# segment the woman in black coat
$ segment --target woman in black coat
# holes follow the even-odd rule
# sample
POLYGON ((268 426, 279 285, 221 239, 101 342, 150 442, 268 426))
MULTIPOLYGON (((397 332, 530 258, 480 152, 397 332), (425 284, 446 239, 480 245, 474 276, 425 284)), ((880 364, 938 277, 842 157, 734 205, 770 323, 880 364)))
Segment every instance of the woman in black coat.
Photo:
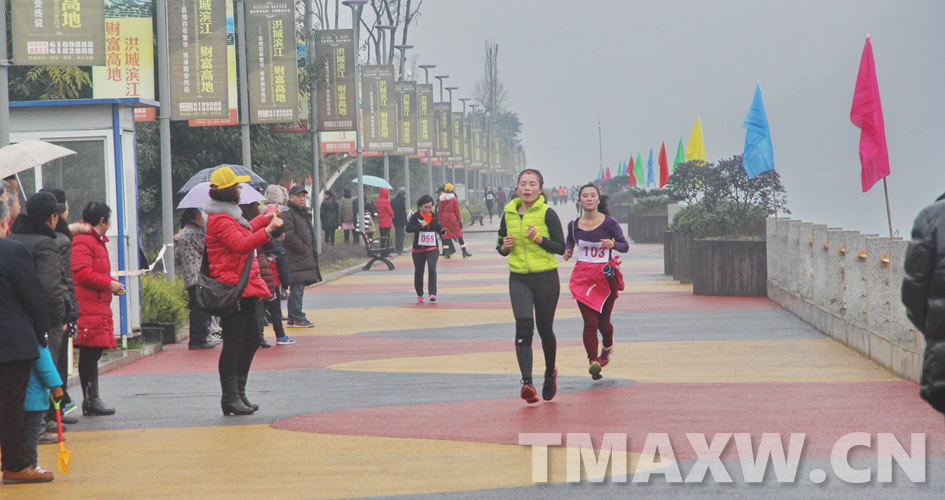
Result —
POLYGON ((330 245, 334 245, 335 239, 335 234, 337 229, 340 225, 340 212, 338 202, 334 200, 332 191, 325 191, 323 200, 320 209, 321 226, 324 232, 324 243, 330 245))

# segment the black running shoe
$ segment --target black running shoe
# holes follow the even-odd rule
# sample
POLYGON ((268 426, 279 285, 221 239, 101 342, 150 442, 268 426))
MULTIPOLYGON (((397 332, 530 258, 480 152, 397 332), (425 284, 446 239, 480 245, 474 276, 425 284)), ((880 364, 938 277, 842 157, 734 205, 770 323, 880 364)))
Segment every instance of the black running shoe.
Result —
POLYGON ((556 394, 557 390, 557 377, 558 371, 556 366, 554 372, 551 376, 545 376, 545 378, 542 389, 542 396, 545 401, 549 401, 553 399, 556 394))

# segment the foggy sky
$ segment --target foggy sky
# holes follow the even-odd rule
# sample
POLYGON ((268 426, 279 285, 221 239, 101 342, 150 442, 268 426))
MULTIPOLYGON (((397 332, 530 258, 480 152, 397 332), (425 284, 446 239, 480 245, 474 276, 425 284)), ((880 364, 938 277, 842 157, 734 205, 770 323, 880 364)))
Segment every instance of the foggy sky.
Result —
POLYGON ((485 39, 494 39, 499 45, 499 74, 509 93, 509 108, 519 113, 524 125, 523 139, 530 166, 544 170, 548 184, 584 182, 595 177, 598 170, 598 117, 603 127, 603 163, 613 171, 619 161, 641 152, 645 161, 652 146, 655 157, 663 140, 671 160, 680 137, 687 143, 696 116, 701 118, 709 161, 743 152, 745 133, 743 126, 757 80, 761 83, 774 145, 776 167, 784 179, 793 218, 880 234, 888 234, 881 182, 865 195, 861 190, 857 130, 848 119, 865 34, 871 32, 892 167, 889 183, 894 228, 907 238, 917 211, 945 191, 945 170, 939 147, 945 140, 945 1, 829 0, 754 1, 500 0, 424 0, 419 21, 410 28, 408 42, 416 47, 410 53, 422 63, 439 65, 430 74, 451 74, 448 84, 460 87, 454 98, 471 96, 473 83, 481 77, 485 39))

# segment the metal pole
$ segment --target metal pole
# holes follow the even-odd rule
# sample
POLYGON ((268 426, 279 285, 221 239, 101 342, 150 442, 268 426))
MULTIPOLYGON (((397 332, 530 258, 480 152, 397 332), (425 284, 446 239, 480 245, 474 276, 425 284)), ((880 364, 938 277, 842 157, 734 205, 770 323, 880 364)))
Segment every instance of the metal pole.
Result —
POLYGON ((893 238, 893 229, 891 215, 889 199, 887 181, 886 177, 883 178, 884 185, 884 189, 886 206, 889 228, 890 236, 890 240, 894 239, 893 238))
POLYGON ((356 214, 356 227, 360 227, 361 232, 365 232, 364 221, 365 208, 363 174, 363 152, 361 132, 361 81, 359 63, 359 43, 360 20, 363 7, 367 0, 347 0, 342 3, 351 8, 352 15, 353 37, 355 56, 354 62, 355 78, 356 111, 355 115, 356 141, 358 188, 357 196, 358 204, 358 214, 356 214))
POLYGON ((169 58, 167 16, 166 2, 156 2, 158 45, 159 90, 160 106, 158 113, 161 174, 161 198, 162 236, 163 244, 167 245, 163 262, 166 270, 166 277, 170 282, 175 276, 175 265, 173 241, 174 228, 173 223, 173 190, 172 179, 170 117, 172 106, 170 91, 169 58))
MULTIPOLYGON (((321 254, 322 248, 322 242, 320 212, 321 197, 320 192, 320 151, 317 127, 317 87, 313 78, 309 91, 309 129, 311 134, 313 181, 312 194, 312 206, 316 251, 321 254)), ((307 63, 310 70, 315 70, 315 44, 312 38, 314 34, 314 9, 312 4, 313 0, 307 0, 305 5, 306 49, 307 63)))
MULTIPOLYGON (((452 91, 457 89, 457 87, 447 87, 449 98, 449 121, 450 133, 457 131, 453 123, 452 110, 452 91)), ((455 185, 455 167, 453 162, 449 162, 450 182, 455 185)), ((446 185, 447 167, 444 163, 443 178, 443 184, 446 185)), ((451 149, 455 144, 455 137, 451 145, 451 149)))
MULTIPOLYGON (((252 170, 251 141, 249 118, 248 79, 246 35, 246 9, 245 0, 236 0, 235 10, 237 21, 238 51, 237 49, 239 71, 240 109, 240 118, 243 166, 252 170)), ((165 2, 156 2, 160 4, 165 2)))
POLYGON ((6 0, 0 0, 0 25, 3 29, 4 38, 3 43, 0 43, 0 147, 9 145, 9 138, 10 130, 8 81, 9 65, 6 37, 7 28, 6 7, 6 0))

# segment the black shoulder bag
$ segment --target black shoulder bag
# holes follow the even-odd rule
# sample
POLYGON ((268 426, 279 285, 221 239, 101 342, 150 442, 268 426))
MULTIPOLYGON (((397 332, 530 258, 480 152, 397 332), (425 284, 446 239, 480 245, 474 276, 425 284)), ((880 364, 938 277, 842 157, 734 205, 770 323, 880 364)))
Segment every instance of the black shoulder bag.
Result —
POLYGON ((213 279, 209 276, 209 259, 205 248, 200 272, 197 276, 195 286, 195 297, 198 307, 213 316, 223 317, 239 310, 239 301, 248 282, 253 258, 252 254, 247 256, 246 264, 236 285, 233 285, 213 279))

